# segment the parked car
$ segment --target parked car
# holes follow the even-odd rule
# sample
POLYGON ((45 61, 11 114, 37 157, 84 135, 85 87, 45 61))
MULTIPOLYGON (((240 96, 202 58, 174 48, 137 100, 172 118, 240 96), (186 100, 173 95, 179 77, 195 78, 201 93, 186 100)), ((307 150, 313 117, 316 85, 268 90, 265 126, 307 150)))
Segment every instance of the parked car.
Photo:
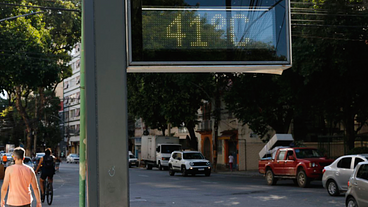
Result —
POLYGON ((139 165, 139 163, 137 159, 132 153, 130 150, 128 154, 129 158, 128 159, 129 163, 129 167, 130 169, 133 165, 134 166, 138 167, 139 165))
POLYGON ((200 153, 202 152, 194 151, 174 151, 171 155, 170 159, 168 163, 169 167, 169 175, 173 177, 175 173, 178 172, 182 173, 183 176, 187 176, 189 174, 195 175, 196 174, 205 174, 205 176, 210 176, 211 172, 211 165, 209 161, 205 159, 205 157, 200 153))
POLYGON ((26 156, 23 161, 24 164, 32 168, 34 168, 34 163, 33 163, 31 158, 26 156))
POLYGON ((79 161, 79 155, 75 154, 69 154, 67 157, 66 162, 69 163, 69 162, 72 163, 78 163, 79 161))
POLYGON ((40 153, 36 153, 36 154, 33 161, 34 166, 34 170, 36 170, 40 160, 44 155, 45 157, 45 153, 43 152, 38 152, 40 153))
POLYGON ((348 189, 345 196, 345 203, 347 207, 368 207, 368 198, 367 194, 368 190, 368 162, 360 162, 356 167, 352 175, 349 180, 348 185, 348 189))
POLYGON ((336 159, 331 165, 324 167, 322 181, 323 187, 326 188, 328 193, 332 196, 336 196, 343 192, 346 192, 348 188, 347 184, 350 177, 353 173, 356 166, 360 162, 368 161, 368 154, 364 154, 360 155, 350 155, 342 156, 336 159))

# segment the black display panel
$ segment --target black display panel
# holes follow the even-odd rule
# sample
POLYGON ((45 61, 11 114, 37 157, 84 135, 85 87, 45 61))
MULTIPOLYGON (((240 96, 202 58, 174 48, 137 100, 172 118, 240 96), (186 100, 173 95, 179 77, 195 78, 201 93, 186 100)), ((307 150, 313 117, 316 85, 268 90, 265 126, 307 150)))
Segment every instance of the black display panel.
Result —
POLYGON ((270 0, 264 1, 242 0, 137 0, 130 0, 129 5, 130 48, 129 53, 130 62, 134 64, 163 65, 167 64, 174 65, 192 64, 199 65, 215 64, 220 65, 273 64, 290 64, 290 36, 289 13, 289 2, 284 0, 280 1, 270 0))

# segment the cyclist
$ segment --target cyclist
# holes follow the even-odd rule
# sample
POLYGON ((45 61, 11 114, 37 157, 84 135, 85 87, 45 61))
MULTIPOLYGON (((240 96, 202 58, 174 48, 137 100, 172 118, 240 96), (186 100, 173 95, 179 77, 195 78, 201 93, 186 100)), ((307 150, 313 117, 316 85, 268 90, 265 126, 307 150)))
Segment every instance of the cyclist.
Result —
POLYGON ((52 155, 52 152, 50 148, 47 148, 45 151, 45 156, 43 156, 40 160, 36 170, 36 175, 41 165, 42 167, 41 172, 40 183, 42 199, 43 201, 45 194, 44 183, 47 177, 48 177, 48 182, 51 183, 53 182, 53 176, 55 173, 55 162, 56 158, 52 155))

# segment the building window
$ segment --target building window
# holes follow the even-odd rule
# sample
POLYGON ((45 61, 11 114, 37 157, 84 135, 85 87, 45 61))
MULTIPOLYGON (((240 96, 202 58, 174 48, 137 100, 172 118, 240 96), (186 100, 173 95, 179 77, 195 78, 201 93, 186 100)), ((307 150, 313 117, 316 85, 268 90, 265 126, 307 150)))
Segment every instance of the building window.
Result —
POLYGON ((188 131, 186 127, 179 127, 178 129, 178 133, 188 133, 188 131))
POLYGON ((65 112, 64 113, 65 120, 69 120, 69 111, 67 111, 65 112))
POLYGON ((79 108, 75 110, 77 111, 75 112, 76 114, 75 113, 76 117, 80 117, 80 109, 79 108))
POLYGON ((70 118, 72 118, 72 119, 76 117, 76 113, 74 112, 76 112, 74 108, 73 110, 70 111, 70 118))

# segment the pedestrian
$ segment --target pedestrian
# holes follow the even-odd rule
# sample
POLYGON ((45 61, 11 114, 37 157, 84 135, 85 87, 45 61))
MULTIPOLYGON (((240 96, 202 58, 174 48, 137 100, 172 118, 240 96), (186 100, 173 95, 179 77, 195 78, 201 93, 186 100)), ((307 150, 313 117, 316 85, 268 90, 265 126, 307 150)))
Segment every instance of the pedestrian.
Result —
POLYGON ((33 191, 35 195, 37 202, 36 207, 42 207, 41 203, 40 192, 36 176, 32 168, 24 164, 23 161, 25 157, 25 150, 20 147, 16 147, 13 152, 13 159, 15 160, 15 164, 10 166, 6 168, 4 180, 1 189, 1 207, 5 207, 5 197, 8 192, 7 204, 8 207, 30 207, 33 199, 31 190, 29 185, 32 185, 33 191))
POLYGON ((233 164, 234 158, 232 154, 230 154, 229 157, 229 164, 230 170, 232 173, 233 169, 233 164))
POLYGON ((7 157, 5 153, 4 153, 2 157, 2 161, 4 165, 5 166, 7 162, 7 157))

